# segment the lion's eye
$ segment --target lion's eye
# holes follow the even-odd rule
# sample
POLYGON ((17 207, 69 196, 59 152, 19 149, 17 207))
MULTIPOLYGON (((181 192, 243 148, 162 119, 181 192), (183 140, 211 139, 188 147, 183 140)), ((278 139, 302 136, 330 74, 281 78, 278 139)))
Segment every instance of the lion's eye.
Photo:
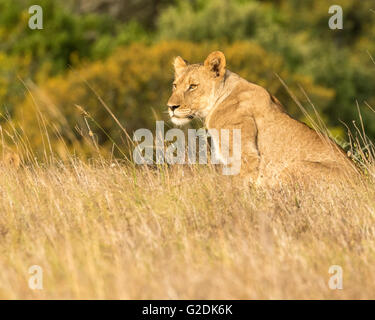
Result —
POLYGON ((190 84, 189 88, 188 89, 188 90, 192 90, 196 89, 198 85, 196 84, 190 84))
POLYGON ((174 82, 172 88, 173 86, 173 90, 177 89, 176 88, 176 84, 174 82))

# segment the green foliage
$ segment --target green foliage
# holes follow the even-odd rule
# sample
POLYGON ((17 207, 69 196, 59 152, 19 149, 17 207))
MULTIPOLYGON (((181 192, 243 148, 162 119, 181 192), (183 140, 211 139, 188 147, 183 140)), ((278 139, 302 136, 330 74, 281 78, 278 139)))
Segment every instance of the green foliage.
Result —
POLYGON ((70 65, 74 65, 78 59, 93 58, 102 58, 109 54, 116 45, 130 42, 140 38, 145 39, 145 32, 135 21, 125 25, 114 23, 110 16, 96 14, 74 15, 59 1, 42 0, 38 3, 43 9, 43 30, 31 30, 28 26, 28 7, 35 3, 31 1, 16 1, 12 3, 6 0, 0 0, 0 11, 6 13, 0 20, 0 39, 2 51, 12 55, 31 55, 35 70, 41 63, 52 62, 52 72, 56 73, 66 70, 70 65), (116 39, 118 34, 120 38, 116 39))
POLYGON ((28 73, 28 69, 30 62, 30 56, 21 58, 16 56, 12 57, 6 55, 0 51, 0 101, 1 103, 0 108, 2 115, 0 121, 4 119, 8 114, 12 114, 14 106, 22 101, 24 97, 25 90, 26 90, 20 79, 24 78, 28 73))
POLYGON ((160 37, 164 39, 181 39, 194 41, 215 40, 224 40, 228 41, 241 40, 254 35, 257 15, 259 13, 258 6, 255 2, 246 3, 242 3, 238 1, 230 1, 217 0, 213 1, 203 1, 193 2, 187 1, 179 1, 177 6, 169 8, 163 12, 158 21, 160 37))

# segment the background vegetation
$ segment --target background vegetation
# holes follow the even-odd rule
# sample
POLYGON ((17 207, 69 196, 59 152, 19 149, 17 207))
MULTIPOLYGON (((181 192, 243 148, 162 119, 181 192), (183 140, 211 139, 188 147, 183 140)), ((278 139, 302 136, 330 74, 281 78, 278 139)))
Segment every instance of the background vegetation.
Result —
POLYGON ((84 118, 75 105, 80 105, 96 120, 96 125, 88 120, 100 148, 110 151, 114 142, 121 145, 124 133, 115 124, 99 100, 98 96, 107 104, 129 133, 140 127, 153 128, 154 118, 168 120, 164 112, 173 74, 171 63, 174 56, 179 55, 192 62, 202 61, 211 50, 222 49, 227 56, 229 68, 249 80, 266 87, 281 100, 291 114, 301 119, 306 120, 275 74, 284 80, 303 105, 309 107, 307 96, 318 110, 334 137, 345 139, 346 125, 352 128, 352 120, 358 120, 357 101, 360 106, 367 134, 375 138, 375 125, 374 116, 366 105, 374 106, 375 68, 370 56, 375 52, 375 14, 372 10, 372 1, 348 0, 337 1, 344 9, 344 30, 330 30, 328 26, 330 1, 303 1, 207 0, 182 1, 174 0, 128 0, 63 1, 41 0, 36 2, 44 9, 44 30, 32 30, 28 29, 28 7, 36 1, 22 0, 10 1, 0 0, 0 108, 4 129, 9 125, 9 119, 34 149, 37 157, 42 147, 37 107, 48 131, 50 143, 59 149, 60 137, 66 138, 64 142, 69 149, 90 156, 90 150, 80 144, 88 130, 84 118))

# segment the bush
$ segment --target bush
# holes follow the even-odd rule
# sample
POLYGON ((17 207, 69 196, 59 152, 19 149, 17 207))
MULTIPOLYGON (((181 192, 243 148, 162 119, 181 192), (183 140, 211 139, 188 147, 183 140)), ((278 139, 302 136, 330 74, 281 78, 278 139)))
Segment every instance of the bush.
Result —
POLYGON ((223 40, 230 41, 241 40, 253 36, 255 32, 256 20, 259 6, 255 2, 247 3, 241 3, 237 1, 213 0, 215 1, 192 1, 179 1, 177 6, 171 6, 162 13, 159 19, 158 24, 159 34, 162 39, 181 39, 193 41, 214 40, 223 40))
POLYGON ((41 64, 50 63, 52 75, 64 71, 81 59, 99 59, 108 56, 116 46, 120 44, 124 45, 134 41, 144 41, 148 38, 145 30, 135 20, 124 24, 107 15, 91 13, 79 15, 71 11, 67 5, 54 0, 41 0, 37 3, 43 8, 43 30, 31 30, 28 26, 29 13, 28 8, 35 3, 31 0, 27 0, 11 2, 7 0, 0 0, 0 11, 2 15, 0 19, 0 50, 11 55, 31 55, 33 68, 29 74, 33 75, 39 68, 41 64))
POLYGON ((14 109, 14 105, 19 104, 23 100, 25 93, 26 89, 21 80, 28 74, 28 69, 30 64, 31 58, 30 56, 18 57, 17 56, 13 57, 5 54, 0 51, 0 99, 1 103, 0 108, 2 114, 6 113, 10 115, 12 114, 14 109))

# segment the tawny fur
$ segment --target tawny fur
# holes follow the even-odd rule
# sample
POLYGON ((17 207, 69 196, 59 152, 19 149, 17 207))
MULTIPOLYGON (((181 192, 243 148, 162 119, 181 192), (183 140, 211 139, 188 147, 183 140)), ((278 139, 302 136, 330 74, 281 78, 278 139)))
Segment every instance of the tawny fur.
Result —
POLYGON ((179 126, 189 122, 194 117, 203 118, 207 129, 241 129, 241 139, 242 159, 240 175, 250 182, 263 185, 273 185, 297 179, 308 181, 334 181, 353 178, 357 173, 354 163, 348 158, 341 148, 328 138, 304 124, 290 117, 285 111, 280 102, 265 89, 242 78, 226 69, 225 55, 221 52, 217 51, 210 54, 203 64, 189 64, 180 57, 176 58, 174 62, 175 71, 174 90, 168 102, 170 116, 173 122, 179 126))

